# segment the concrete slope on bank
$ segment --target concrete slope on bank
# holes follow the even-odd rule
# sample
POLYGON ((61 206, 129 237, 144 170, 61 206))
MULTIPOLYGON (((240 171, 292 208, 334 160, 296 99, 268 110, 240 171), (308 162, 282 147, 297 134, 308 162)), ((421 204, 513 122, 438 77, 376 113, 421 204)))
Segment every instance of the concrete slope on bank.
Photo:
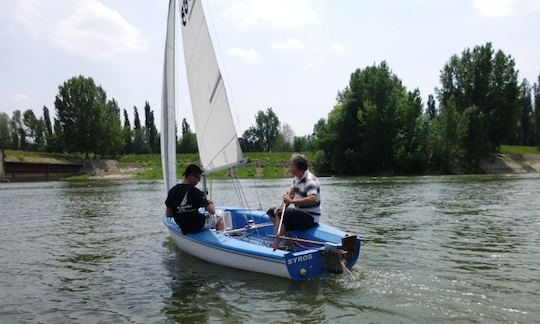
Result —
POLYGON ((523 173, 540 172, 540 155, 534 154, 494 154, 489 157, 483 159, 480 164, 480 168, 486 173, 523 173))

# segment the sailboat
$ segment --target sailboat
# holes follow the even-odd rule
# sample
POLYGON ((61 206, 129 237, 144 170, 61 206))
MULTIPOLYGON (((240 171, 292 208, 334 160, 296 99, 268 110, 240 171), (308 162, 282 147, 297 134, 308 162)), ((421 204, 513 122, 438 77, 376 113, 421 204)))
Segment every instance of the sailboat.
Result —
MULTIPOLYGON (((212 230, 184 235, 172 217, 163 216, 163 221, 178 248, 199 258, 215 264, 287 278, 297 281, 309 280, 333 273, 341 273, 350 270, 358 259, 362 239, 325 224, 321 224, 306 231, 290 231, 286 237, 275 237, 274 227, 269 218, 263 211, 245 208, 218 208, 217 212, 224 216, 227 228, 223 233, 212 230), (284 241, 286 248, 273 249, 269 246, 274 239, 284 241)), ((177 10, 176 0, 169 0, 163 78, 161 150, 165 184, 167 191, 176 184, 176 173, 175 98, 176 94, 175 71, 176 28, 178 19, 182 33, 184 56, 200 159, 203 170, 203 189, 206 193, 206 175, 236 167, 245 163, 238 140, 222 76, 218 64, 203 11, 202 0, 185 0, 177 10)))

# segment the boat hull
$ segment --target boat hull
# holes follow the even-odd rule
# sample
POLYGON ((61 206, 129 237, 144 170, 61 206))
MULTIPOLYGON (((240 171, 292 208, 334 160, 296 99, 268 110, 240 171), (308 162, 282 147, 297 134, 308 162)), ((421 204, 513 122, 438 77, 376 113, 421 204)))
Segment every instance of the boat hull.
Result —
POLYGON ((194 256, 211 263, 249 271, 257 272, 285 278, 290 278, 287 267, 283 258, 277 259, 265 258, 221 247, 215 244, 213 245, 206 242, 213 236, 217 237, 222 235, 212 231, 207 231, 203 235, 197 234, 184 235, 173 227, 168 226, 172 238, 179 249, 194 256))
MULTIPOLYGON (((328 252, 322 243, 318 246, 308 247, 300 251, 292 252, 279 249, 275 250, 265 245, 257 244, 212 230, 191 234, 184 235, 172 218, 164 217, 163 220, 169 231, 177 247, 183 251, 208 262, 243 270, 252 271, 299 281, 309 280, 332 273, 325 265, 325 256, 328 252)), ((303 234, 304 237, 338 245, 347 234, 327 225, 322 224, 307 231, 289 233, 294 235, 303 234)), ((262 212, 230 208, 222 210, 228 213, 235 228, 242 228, 248 225, 248 219, 253 220, 257 225, 269 221, 268 217, 262 212)), ((355 263, 360 252, 361 239, 356 239, 357 248, 344 263, 349 270, 355 263)), ((269 227, 256 232, 262 236, 272 233, 274 227, 269 227)))

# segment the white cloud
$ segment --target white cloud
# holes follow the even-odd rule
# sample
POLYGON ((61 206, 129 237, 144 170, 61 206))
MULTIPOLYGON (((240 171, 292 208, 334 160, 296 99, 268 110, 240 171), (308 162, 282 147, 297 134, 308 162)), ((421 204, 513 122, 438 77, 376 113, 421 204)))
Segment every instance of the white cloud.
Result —
POLYGON ((308 71, 312 71, 316 70, 316 66, 314 64, 310 63, 309 63, 305 65, 304 66, 304 70, 308 71))
POLYGON ((98 0, 50 0, 46 1, 30 0, 19 0, 12 14, 12 19, 16 26, 37 38, 42 39, 53 44, 66 52, 91 58, 102 59, 109 58, 121 53, 144 50, 148 47, 148 43, 137 29, 132 25, 119 13, 111 9, 98 0))
POLYGON ((296 27, 313 23, 317 20, 318 14, 305 0, 239 0, 231 5, 224 13, 225 17, 237 21, 240 26, 245 27, 264 27, 285 28, 296 27))
POLYGON ((261 54, 252 48, 248 49, 249 50, 244 50, 240 48, 228 48, 227 53, 232 56, 239 58, 251 64, 257 64, 261 62, 261 54))
POLYGON ((55 43, 59 47, 72 54, 78 54, 92 58, 102 59, 111 57, 123 53, 134 50, 145 50, 148 46, 147 42, 143 40, 138 30, 134 27, 119 13, 107 7, 99 1, 93 0, 88 0, 80 4, 70 16, 57 22, 54 34, 55 43))
POLYGON ((31 97, 25 94, 16 94, 12 96, 11 100, 18 108, 16 109, 26 109, 28 108, 24 106, 27 106, 32 102, 31 97))
POLYGON ((304 46, 299 40, 290 38, 286 42, 282 43, 276 43, 272 45, 273 49, 278 51, 285 50, 292 50, 292 51, 296 50, 300 50, 304 49, 304 46))
POLYGON ((18 2, 12 16, 15 23, 23 28, 23 29, 34 37, 37 37, 41 31, 41 27, 39 26, 43 24, 43 16, 37 7, 38 6, 38 2, 34 0, 24 0, 18 2))
POLYGON ((330 49, 337 52, 342 52, 347 51, 347 48, 343 45, 337 43, 333 43, 329 45, 330 49))
POLYGON ((500 17, 512 15, 529 12, 540 8, 540 1, 536 0, 472 0, 473 6, 483 15, 489 17, 500 17))

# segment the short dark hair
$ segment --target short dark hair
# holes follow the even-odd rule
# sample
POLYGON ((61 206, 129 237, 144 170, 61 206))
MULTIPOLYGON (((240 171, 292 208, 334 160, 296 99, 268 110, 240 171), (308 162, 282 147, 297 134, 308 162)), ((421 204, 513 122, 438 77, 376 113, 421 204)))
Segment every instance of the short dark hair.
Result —
POLYGON ((308 168, 308 161, 306 156, 300 154, 296 154, 292 156, 290 162, 296 166, 299 169, 303 171, 306 171, 308 168))
POLYGON ((193 174, 194 175, 200 175, 202 174, 202 170, 198 165, 194 164, 189 164, 186 168, 183 174, 183 175, 186 179, 189 175, 193 174))

